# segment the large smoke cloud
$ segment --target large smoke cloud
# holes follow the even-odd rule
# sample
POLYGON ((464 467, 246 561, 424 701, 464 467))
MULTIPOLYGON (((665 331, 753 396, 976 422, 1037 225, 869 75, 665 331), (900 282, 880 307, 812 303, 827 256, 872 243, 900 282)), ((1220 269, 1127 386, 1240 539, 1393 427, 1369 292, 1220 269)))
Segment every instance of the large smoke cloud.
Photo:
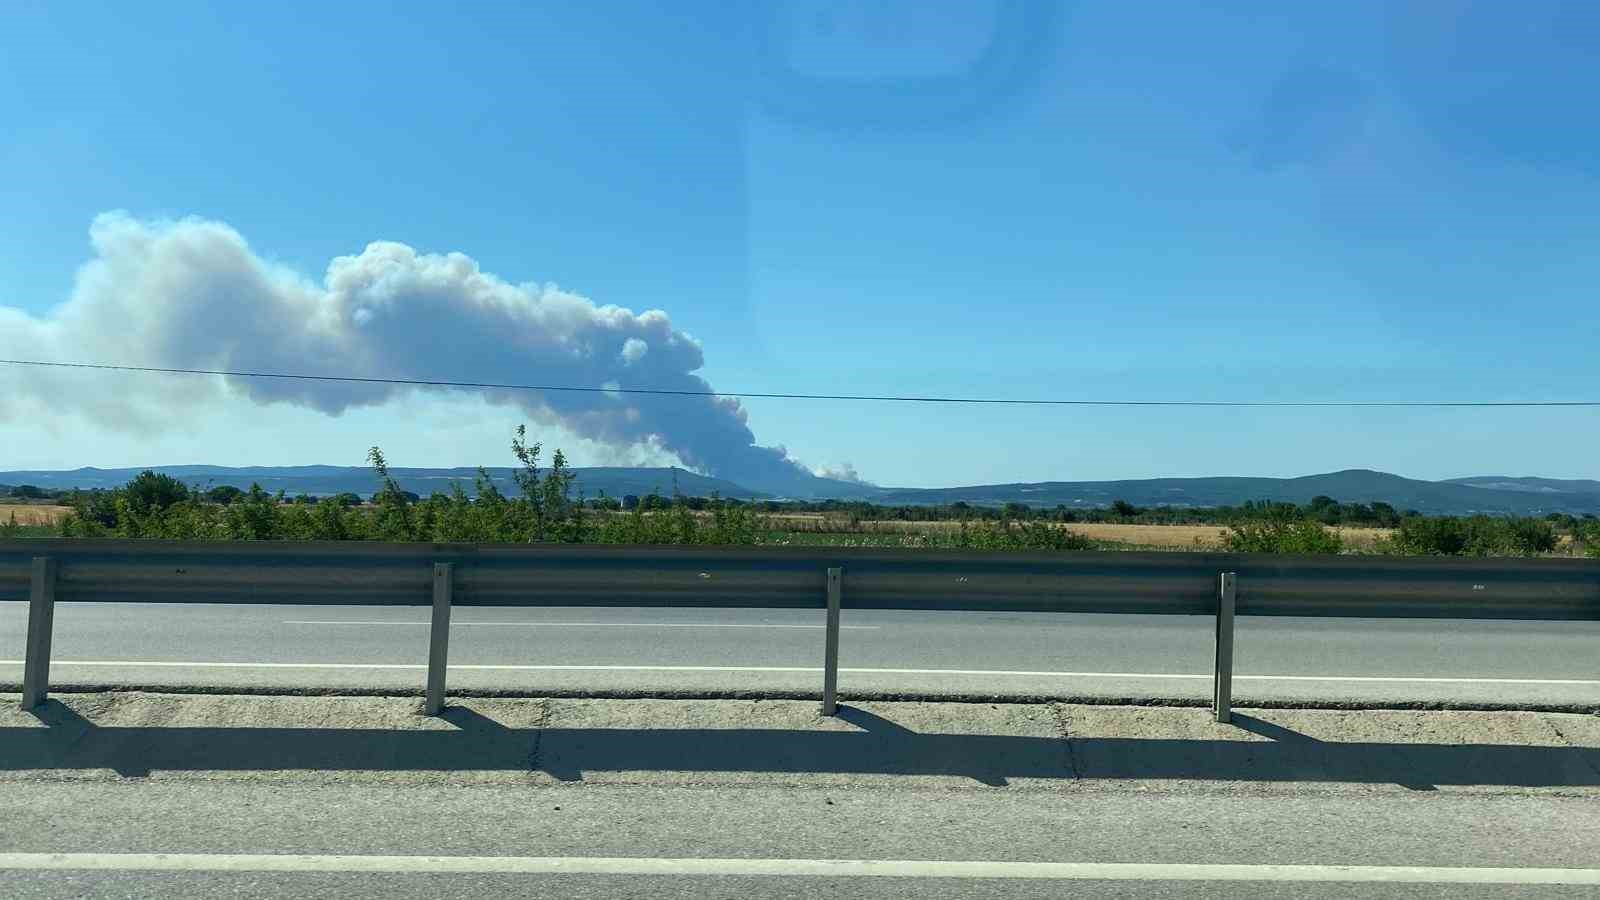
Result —
MULTIPOLYGON (((657 309, 638 314, 550 286, 511 284, 481 270, 467 255, 424 255, 401 243, 379 242, 331 262, 320 285, 257 257, 238 233, 222 223, 197 220, 153 224, 112 212, 97 217, 90 230, 95 258, 81 270, 71 299, 42 318, 0 306, 0 349, 7 357, 228 370, 571 386, 709 391, 711 386, 694 372, 704 364, 701 347, 657 309)), ((538 421, 559 423, 578 435, 615 446, 654 446, 676 455, 686 466, 753 486, 793 485, 809 476, 778 447, 758 447, 741 404, 731 398, 489 390, 489 401, 520 408, 538 421)), ((165 377, 157 390, 150 378, 112 380, 66 370, 7 371, 10 388, 0 399, 0 420, 41 409, 73 409, 124 428, 147 429, 221 393, 216 379, 165 377)), ((357 406, 381 404, 412 388, 387 385, 228 378, 228 387, 260 403, 289 403, 336 415, 357 406)))

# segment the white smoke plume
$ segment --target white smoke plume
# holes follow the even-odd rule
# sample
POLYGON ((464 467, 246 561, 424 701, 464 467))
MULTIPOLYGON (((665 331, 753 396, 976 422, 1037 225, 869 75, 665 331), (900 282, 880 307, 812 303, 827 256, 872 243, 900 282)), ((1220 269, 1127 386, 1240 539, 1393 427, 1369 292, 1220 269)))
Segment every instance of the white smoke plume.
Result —
MULTIPOLYGON (((709 392, 710 384, 694 373, 704 365, 701 347, 658 309, 637 314, 548 285, 511 284, 481 270, 471 258, 458 253, 425 255, 399 243, 374 242, 359 254, 332 259, 320 284, 261 259, 227 224, 196 219, 154 223, 110 212, 97 217, 89 229, 95 257, 81 269, 69 300, 42 317, 0 305, 0 351, 8 358, 98 362, 180 368, 608 388, 611 393, 484 391, 490 402, 518 408, 538 421, 561 424, 577 435, 617 447, 656 447, 676 455, 685 466, 758 488, 801 484, 810 477, 778 447, 757 446, 742 406, 734 398, 660 397, 614 393, 619 387, 709 392)), ((79 412, 119 428, 149 431, 223 394, 219 379, 169 376, 120 377, 66 370, 7 368, 7 390, 0 393, 0 422, 47 410, 79 412)), ((413 388, 392 385, 239 378, 226 380, 227 388, 262 404, 289 403, 335 416, 354 407, 382 404, 413 388)))
POLYGON ((838 481, 842 481, 869 486, 873 484, 860 475, 854 465, 849 462, 844 462, 837 465, 824 465, 813 470, 813 474, 819 477, 838 481))

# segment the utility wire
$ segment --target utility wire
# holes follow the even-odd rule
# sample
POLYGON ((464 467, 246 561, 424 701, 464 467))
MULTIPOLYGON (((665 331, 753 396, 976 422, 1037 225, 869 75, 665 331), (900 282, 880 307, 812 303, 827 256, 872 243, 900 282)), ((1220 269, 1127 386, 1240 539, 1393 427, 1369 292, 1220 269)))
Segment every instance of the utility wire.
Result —
POLYGON ((993 405, 1105 407, 1350 408, 1526 408, 1600 407, 1600 400, 1562 401, 1283 401, 1050 399, 898 395, 832 394, 590 387, 438 380, 237 371, 28 360, 0 359, 0 364, 24 366, 185 375, 202 375, 244 378, 433 387, 551 392, 735 398, 993 405))

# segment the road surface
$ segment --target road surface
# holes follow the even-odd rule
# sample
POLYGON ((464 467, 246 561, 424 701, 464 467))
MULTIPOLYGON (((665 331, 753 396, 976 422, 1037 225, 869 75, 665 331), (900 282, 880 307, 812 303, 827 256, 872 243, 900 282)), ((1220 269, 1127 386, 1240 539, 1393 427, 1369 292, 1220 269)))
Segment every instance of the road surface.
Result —
MULTIPOLYGON (((1212 619, 1203 617, 846 610, 841 638, 841 694, 979 695, 1109 698, 1207 698, 1211 692, 1212 619)), ((450 652, 451 688, 514 691, 710 692, 725 691, 818 692, 823 638, 821 611, 588 608, 461 608, 454 609, 450 652)), ((415 689, 422 684, 427 651, 428 609, 418 607, 238 606, 81 603, 57 606, 52 677, 56 684, 89 684, 289 688, 415 689)), ((1240 702, 1321 701, 1592 705, 1600 701, 1600 673, 1594 665, 1600 622, 1239 618, 1236 641, 1235 693, 1240 702)), ((21 678, 27 606, 0 603, 0 682, 16 684, 21 678)))
POLYGON ((1592 897, 1600 884, 1594 849, 1600 839, 1600 807, 1591 798, 1305 794, 1268 796, 1132 792, 910 791, 791 787, 683 788, 628 786, 561 788, 214 783, 50 783, 8 783, 0 794, 0 894, 14 898, 125 896, 566 897, 1172 897, 1592 897))
POLYGON ((1232 724, 1218 724, 1202 709, 1047 703, 1020 704, 859 701, 827 719, 810 700, 459 699, 439 717, 420 716, 414 698, 132 693, 63 694, 25 713, 16 694, 0 694, 0 896, 9 897, 704 897, 1501 897, 1592 897, 1600 884, 1594 848, 1600 845, 1600 721, 1574 713, 1300 710, 1240 710, 1232 724))

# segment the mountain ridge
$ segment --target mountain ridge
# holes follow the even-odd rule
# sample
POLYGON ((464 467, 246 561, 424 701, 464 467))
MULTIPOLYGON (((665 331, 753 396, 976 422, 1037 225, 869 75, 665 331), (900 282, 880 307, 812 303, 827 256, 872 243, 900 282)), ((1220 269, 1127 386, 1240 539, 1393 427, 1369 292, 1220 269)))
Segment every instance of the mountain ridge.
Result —
POLYGON ((1528 476, 1474 476, 1465 478, 1445 479, 1447 483, 1461 484, 1493 490, 1508 490, 1535 493, 1600 493, 1600 480, 1586 479, 1556 479, 1528 476))

